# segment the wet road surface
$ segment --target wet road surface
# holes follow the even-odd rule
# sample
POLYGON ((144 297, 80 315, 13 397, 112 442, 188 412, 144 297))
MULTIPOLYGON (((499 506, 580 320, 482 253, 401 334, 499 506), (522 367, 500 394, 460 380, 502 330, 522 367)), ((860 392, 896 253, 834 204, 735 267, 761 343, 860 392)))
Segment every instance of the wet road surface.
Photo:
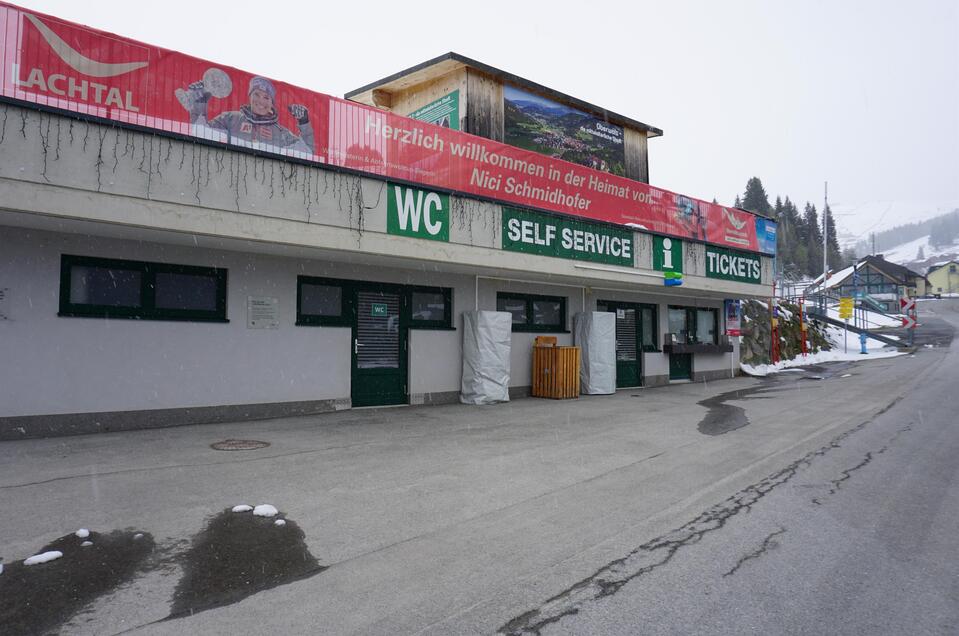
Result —
MULTIPOLYGON (((623 557, 606 564, 541 605, 502 624, 501 634, 825 634, 959 634, 959 445, 957 379, 959 375, 959 348, 930 359, 930 370, 917 387, 874 418, 840 434, 822 446, 717 505, 673 531, 646 542, 623 557)), ((925 336, 916 342, 946 347, 958 322, 957 303, 926 305, 925 336)), ((745 401, 776 389, 758 387, 743 392, 745 401)))

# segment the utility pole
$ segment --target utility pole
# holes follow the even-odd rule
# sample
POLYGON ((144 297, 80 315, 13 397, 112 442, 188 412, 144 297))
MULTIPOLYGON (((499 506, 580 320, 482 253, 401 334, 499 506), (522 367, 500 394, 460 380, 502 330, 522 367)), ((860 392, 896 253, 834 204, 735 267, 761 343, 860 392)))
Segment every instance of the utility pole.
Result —
POLYGON ((827 221, 828 201, 828 182, 825 182, 824 205, 822 216, 823 216, 823 258, 824 286, 828 270, 827 260, 828 250, 827 245, 828 225, 827 221))
POLYGON ((822 312, 826 316, 826 295, 827 289, 826 285, 828 273, 827 256, 827 237, 828 227, 826 219, 827 217, 826 213, 828 208, 828 182, 825 182, 824 207, 822 212, 823 224, 823 278, 821 298, 822 312))

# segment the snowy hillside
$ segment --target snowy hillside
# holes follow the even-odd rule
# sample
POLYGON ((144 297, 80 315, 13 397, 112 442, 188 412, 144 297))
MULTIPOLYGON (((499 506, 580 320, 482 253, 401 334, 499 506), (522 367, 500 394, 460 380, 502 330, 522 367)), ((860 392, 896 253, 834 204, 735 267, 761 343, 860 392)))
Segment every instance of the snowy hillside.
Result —
POLYGON ((928 235, 883 251, 883 257, 888 261, 900 264, 922 273, 931 265, 946 260, 959 258, 959 241, 950 246, 942 246, 937 249, 931 246, 929 242, 930 237, 928 235), (921 249, 923 258, 918 258, 921 249))

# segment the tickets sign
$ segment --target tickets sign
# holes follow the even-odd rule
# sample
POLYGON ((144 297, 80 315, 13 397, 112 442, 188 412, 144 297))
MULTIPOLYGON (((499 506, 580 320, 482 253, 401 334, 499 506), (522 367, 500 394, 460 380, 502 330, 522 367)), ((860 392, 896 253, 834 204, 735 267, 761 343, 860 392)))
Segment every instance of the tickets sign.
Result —
POLYGON ((706 277, 756 284, 761 284, 761 261, 758 255, 721 248, 714 248, 707 245, 706 250, 706 277))
POLYGON ((754 214, 714 204, 545 155, 353 103, 232 68, 0 3, 0 91, 5 99, 80 113, 88 116, 324 164, 330 164, 372 175, 532 208, 751 251, 759 250, 754 214))

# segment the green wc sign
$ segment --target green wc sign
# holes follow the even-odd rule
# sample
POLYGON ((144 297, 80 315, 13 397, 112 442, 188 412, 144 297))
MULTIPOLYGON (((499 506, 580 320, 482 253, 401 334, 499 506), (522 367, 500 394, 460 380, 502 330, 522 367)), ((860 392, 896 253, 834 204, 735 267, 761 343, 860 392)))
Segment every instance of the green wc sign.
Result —
POLYGON ((449 232, 450 202, 449 195, 425 190, 387 183, 387 230, 389 234, 398 235, 449 242, 449 232))
POLYGON ((653 269, 657 271, 672 272, 683 273, 683 249, 681 240, 667 237, 657 236, 653 236, 653 269))

